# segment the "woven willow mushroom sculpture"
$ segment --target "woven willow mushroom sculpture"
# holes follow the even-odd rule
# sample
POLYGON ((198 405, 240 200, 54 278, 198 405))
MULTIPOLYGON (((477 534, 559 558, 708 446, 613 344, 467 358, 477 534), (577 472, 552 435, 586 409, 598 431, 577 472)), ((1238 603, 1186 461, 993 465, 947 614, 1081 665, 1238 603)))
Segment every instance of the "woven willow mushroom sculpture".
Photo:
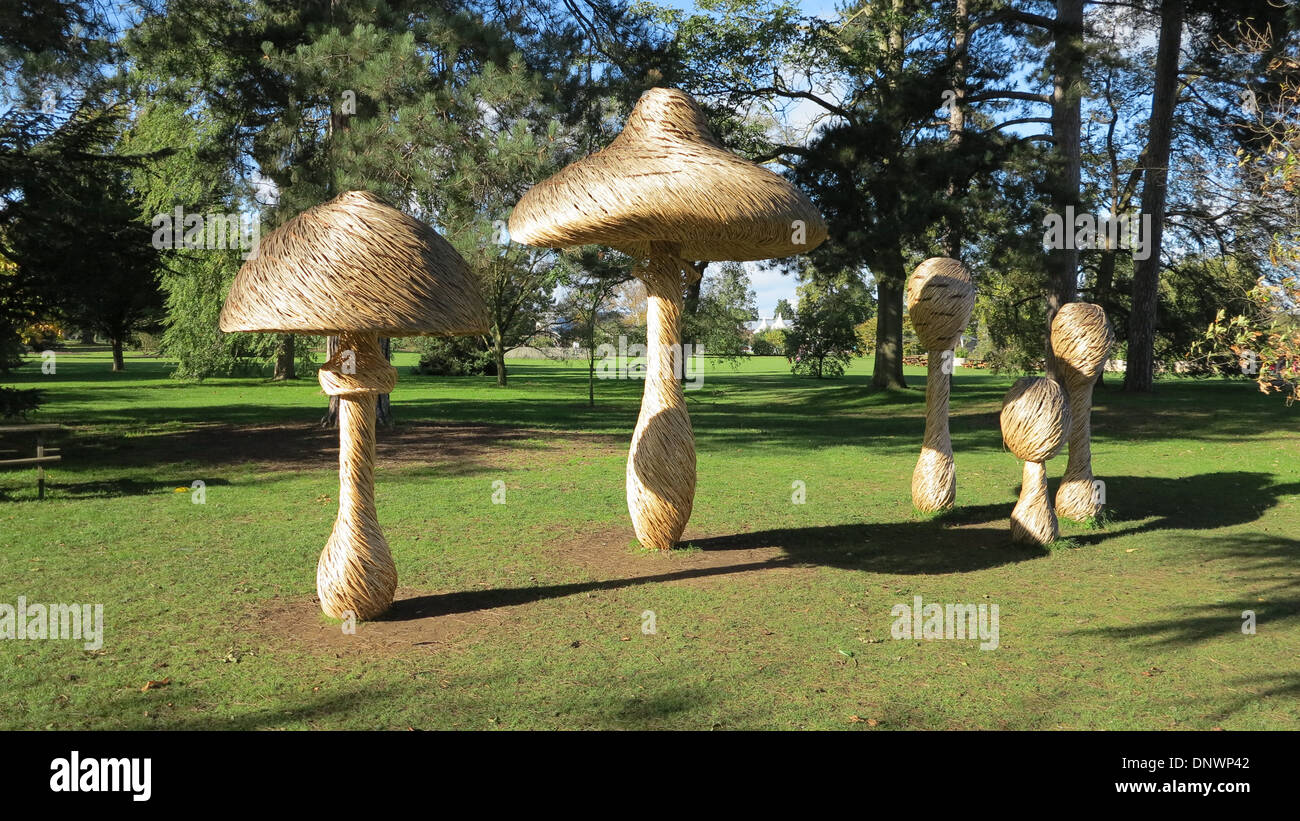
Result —
POLYGON ((809 251, 826 239, 826 225, 806 197, 777 175, 724 150, 714 138, 698 104, 682 91, 658 88, 643 93, 622 132, 608 147, 571 165, 529 190, 514 209, 508 225, 512 240, 554 249, 593 244, 611 246, 645 262, 636 272, 648 289, 647 370, 640 416, 633 435, 626 474, 627 502, 637 538, 648 549, 668 550, 679 540, 692 511, 696 477, 694 439, 679 378, 682 361, 680 324, 685 284, 698 275, 689 261, 741 261, 783 257, 809 251))
POLYGON ((1067 392, 1072 413, 1067 467, 1055 499, 1055 510, 1058 515, 1077 521, 1085 521, 1099 514, 1102 508, 1101 501, 1094 489, 1094 478, 1091 467, 1090 422, 1093 388, 1114 343, 1113 332, 1103 309, 1093 304, 1075 302, 1066 304, 1059 310, 1051 325, 1051 343, 1067 392))
POLYGON ((1016 381, 1004 398, 1000 418, 1001 429, 1004 443, 1024 464, 1020 498, 1012 513, 1011 524, 1013 541, 1048 545, 1059 536, 1057 519, 1049 502, 1044 463, 1058 453, 1065 441, 1070 425, 1070 407, 1064 391, 1056 381, 1042 377, 1026 377, 1016 381))
POLYGON ((339 350, 317 374, 324 393, 340 397, 339 508, 333 531, 318 561, 317 590, 324 613, 343 619, 350 612, 360 619, 371 619, 385 612, 392 603, 397 579, 394 562, 376 516, 374 490, 376 397, 395 388, 397 373, 380 352, 378 336, 457 335, 486 332, 488 316, 473 276, 458 253, 429 226, 400 212, 367 192, 350 192, 295 216, 261 241, 256 252, 237 273, 219 319, 222 331, 329 334, 339 336, 339 350))
POLYGON ((937 256, 921 262, 907 282, 906 303, 912 324, 922 344, 928 351, 925 430, 922 451, 914 470, 911 488, 913 504, 921 511, 934 512, 949 508, 954 504, 956 489, 955 469, 948 423, 951 374, 945 371, 943 354, 955 348, 968 321, 975 302, 975 291, 969 272, 959 260, 937 256))

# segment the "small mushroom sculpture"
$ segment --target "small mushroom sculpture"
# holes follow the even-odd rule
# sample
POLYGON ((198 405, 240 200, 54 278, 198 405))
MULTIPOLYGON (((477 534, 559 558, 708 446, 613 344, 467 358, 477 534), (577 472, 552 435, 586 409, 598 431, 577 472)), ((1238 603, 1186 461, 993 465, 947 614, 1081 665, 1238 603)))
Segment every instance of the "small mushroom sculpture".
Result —
POLYGON ((1114 335, 1103 308, 1094 304, 1075 302, 1064 305, 1058 312, 1051 325, 1051 343, 1067 393, 1072 412, 1067 467, 1055 497, 1055 508, 1057 515, 1077 521, 1085 521, 1098 515, 1102 510, 1101 496, 1096 493, 1091 464, 1091 436, 1090 423, 1093 389, 1114 343, 1114 335))
POLYGON ((1026 377, 1016 381, 1004 398, 1000 418, 1003 441, 1017 458, 1024 460, 1021 494, 1011 516, 1012 541, 1045 545, 1059 537, 1058 521, 1049 502, 1044 463, 1058 453, 1065 441, 1070 425, 1071 412, 1065 393, 1056 381, 1042 377, 1026 377))
POLYGON ((427 225, 393 208, 371 193, 352 191, 295 216, 266 237, 236 275, 220 316, 220 329, 226 332, 299 333, 339 335, 338 350, 319 371, 319 381, 326 394, 340 397, 339 508, 333 531, 318 561, 317 588, 323 612, 335 618, 373 619, 385 612, 393 601, 397 578, 394 560, 377 520, 374 491, 376 397, 395 388, 397 373, 381 353, 377 338, 422 335, 465 335, 487 331, 487 312, 472 273, 453 247, 427 225))
POLYGON ((926 259, 917 267, 907 283, 906 304, 914 330, 928 353, 926 393, 926 421, 922 451, 913 473, 911 488, 913 505, 923 512, 934 512, 953 507, 956 491, 956 479, 949 427, 949 399, 951 384, 951 360, 948 356, 959 342, 961 333, 968 323, 975 299, 975 290, 968 270, 958 259, 944 257, 926 259))
POLYGON ((680 381, 682 361, 680 324, 686 283, 699 275, 689 261, 743 261, 784 257, 809 251, 826 239, 826 225, 808 199, 781 177, 725 150, 715 139, 698 104, 682 90, 655 88, 643 93, 622 131, 606 148, 576 162, 530 189, 514 207, 508 226, 512 240, 553 249, 595 244, 612 247, 644 262, 636 272, 647 288, 647 369, 640 414, 633 434, 626 474, 626 497, 636 536, 645 548, 669 550, 680 538, 692 511, 696 479, 694 438, 680 381))

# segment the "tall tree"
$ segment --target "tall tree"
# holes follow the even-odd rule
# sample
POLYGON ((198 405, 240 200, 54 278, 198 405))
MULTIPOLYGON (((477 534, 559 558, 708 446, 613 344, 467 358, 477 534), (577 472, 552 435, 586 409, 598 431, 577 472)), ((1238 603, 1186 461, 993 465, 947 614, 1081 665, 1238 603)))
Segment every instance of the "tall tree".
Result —
POLYGON ((1140 213, 1150 217, 1150 233, 1146 240, 1150 254, 1136 262, 1132 285, 1131 311, 1128 329, 1128 349, 1124 388, 1130 392, 1150 392, 1153 386, 1154 370, 1154 348, 1158 286, 1173 129, 1174 110, 1178 100, 1178 80, 1185 0, 1161 0, 1159 41, 1147 145, 1143 167, 1144 181, 1140 213))

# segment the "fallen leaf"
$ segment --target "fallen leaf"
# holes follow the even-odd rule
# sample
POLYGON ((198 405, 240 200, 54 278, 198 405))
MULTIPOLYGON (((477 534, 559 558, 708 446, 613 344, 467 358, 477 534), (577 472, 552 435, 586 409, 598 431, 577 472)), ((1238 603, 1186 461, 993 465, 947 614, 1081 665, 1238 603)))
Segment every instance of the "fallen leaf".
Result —
POLYGON ((149 680, 141 689, 142 692, 160 688, 170 685, 170 678, 168 677, 161 680, 149 680))

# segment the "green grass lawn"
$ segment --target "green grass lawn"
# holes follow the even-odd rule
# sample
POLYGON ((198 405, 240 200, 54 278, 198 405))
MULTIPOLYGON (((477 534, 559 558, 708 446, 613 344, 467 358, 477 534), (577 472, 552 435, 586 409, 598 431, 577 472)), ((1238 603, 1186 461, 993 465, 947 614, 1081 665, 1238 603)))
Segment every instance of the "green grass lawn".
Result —
MULTIPOLYGON (((411 354, 398 355, 397 429, 380 432, 377 502, 401 579, 393 615, 346 635, 315 604, 315 564, 335 515, 337 440, 315 427, 325 402, 313 377, 278 385, 255 379, 218 379, 195 385, 168 379, 165 361, 129 356, 126 373, 109 373, 107 353, 60 353, 54 376, 28 364, 10 382, 47 391, 43 408, 28 421, 68 425, 46 499, 38 503, 31 468, 0 472, 0 602, 102 603, 104 647, 86 651, 80 641, 0 641, 0 728, 685 728, 1154 728, 1300 728, 1300 413, 1240 382, 1164 380, 1154 398, 1136 398, 1099 386, 1094 413, 1094 471, 1106 484, 1108 516, 1100 529, 1062 522, 1063 541, 1044 551, 1010 545, 1008 518, 1018 490, 1020 463, 1001 447, 997 413, 1011 377, 960 369, 954 378, 952 430, 958 470, 958 508, 939 518, 913 513, 908 488, 923 429, 923 391, 873 393, 865 360, 839 380, 798 379, 776 358, 710 368, 701 390, 687 393, 698 447, 698 490, 684 548, 659 556, 636 548, 623 497, 625 452, 638 410, 640 382, 601 381, 588 408, 584 365, 514 361, 508 389, 487 378, 443 379, 410 375, 411 354), (893 639, 891 608, 918 595, 927 603, 997 604, 1000 646, 983 652, 975 641, 893 639), (1257 634, 1242 634, 1244 610, 1256 612, 1257 634), (195 479, 206 483, 204 504, 191 503, 195 479), (795 482, 805 483, 805 504, 791 502, 795 482)), ((1053 486, 1065 467, 1064 453, 1048 465, 1053 486)))

